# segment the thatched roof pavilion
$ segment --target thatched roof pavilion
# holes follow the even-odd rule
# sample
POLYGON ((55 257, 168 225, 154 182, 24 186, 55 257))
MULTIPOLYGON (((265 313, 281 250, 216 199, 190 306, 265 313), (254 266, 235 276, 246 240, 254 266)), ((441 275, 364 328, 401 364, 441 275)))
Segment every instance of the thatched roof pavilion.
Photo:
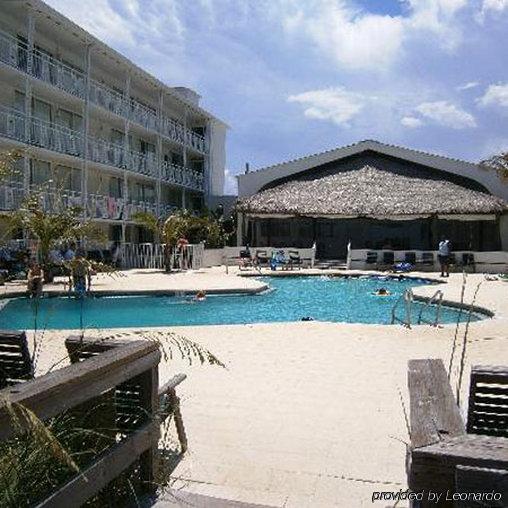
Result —
POLYGON ((348 241, 357 249, 381 249, 387 246, 394 249, 434 250, 442 235, 449 237, 458 249, 477 251, 492 251, 502 249, 502 237, 508 230, 507 202, 499 195, 506 195, 495 174, 482 167, 466 162, 370 141, 360 143, 268 167, 239 177, 240 196, 237 207, 240 217, 238 242, 259 246, 293 246, 308 247, 315 242, 318 248, 318 258, 343 258, 348 241), (496 194, 493 190, 499 189, 503 192, 496 194))
POLYGON ((501 213, 505 207, 504 201, 481 190, 462 186, 447 179, 440 179, 420 168, 413 168, 405 174, 395 172, 370 165, 366 165, 357 170, 339 172, 322 176, 304 174, 292 180, 280 183, 239 201, 239 209, 247 213, 319 216, 350 216, 371 217, 401 215, 468 214, 490 214, 501 213))

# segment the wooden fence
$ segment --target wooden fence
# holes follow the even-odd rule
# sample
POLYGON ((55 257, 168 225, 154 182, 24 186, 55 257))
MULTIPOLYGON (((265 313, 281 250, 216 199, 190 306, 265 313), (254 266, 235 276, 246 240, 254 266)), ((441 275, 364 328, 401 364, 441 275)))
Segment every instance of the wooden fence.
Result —
MULTIPOLYGON (((161 356, 158 345, 149 341, 136 341, 112 344, 104 343, 97 349, 87 346, 84 354, 79 353, 82 342, 76 342, 72 345, 67 344, 73 363, 69 366, 30 381, 0 391, 0 399, 7 399, 14 407, 18 404, 32 411, 43 421, 65 413, 86 414, 86 422, 93 427, 95 419, 107 420, 106 428, 113 429, 113 438, 105 449, 96 456, 77 474, 39 503, 39 507, 56 507, 79 506, 95 496, 123 472, 135 466, 143 491, 152 491, 157 471, 158 442, 160 435, 160 418, 172 413, 180 415, 174 387, 186 377, 181 375, 174 378, 160 390, 158 384, 158 366, 161 356), (100 404, 100 410, 90 418, 90 408, 100 404), (159 404, 162 398, 166 407, 161 412, 159 404), (124 400, 127 393, 130 401, 124 400), (111 406, 106 406, 105 401, 109 401, 111 406), (88 357, 85 361, 76 361, 88 357)), ((0 440, 10 439, 19 431, 6 404, 0 406, 0 440)), ((186 442, 181 416, 176 423, 183 452, 186 448, 186 442)))

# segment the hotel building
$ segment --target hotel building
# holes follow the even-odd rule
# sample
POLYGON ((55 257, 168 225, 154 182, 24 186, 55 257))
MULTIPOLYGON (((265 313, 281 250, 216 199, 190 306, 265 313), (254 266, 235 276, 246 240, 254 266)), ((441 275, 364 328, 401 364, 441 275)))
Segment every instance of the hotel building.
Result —
POLYGON ((78 205, 83 209, 83 215, 100 223, 111 241, 138 243, 150 240, 150 235, 132 220, 133 212, 148 211, 163 217, 180 208, 196 211, 218 203, 223 193, 224 181, 226 125, 199 106, 200 96, 189 88, 168 86, 146 72, 40 0, 13 0, 0 2, 0 152, 19 151, 23 156, 16 176, 0 185, 0 210, 16 210, 29 192, 37 190, 42 197, 41 205, 49 209, 57 203, 67 206, 78 205))

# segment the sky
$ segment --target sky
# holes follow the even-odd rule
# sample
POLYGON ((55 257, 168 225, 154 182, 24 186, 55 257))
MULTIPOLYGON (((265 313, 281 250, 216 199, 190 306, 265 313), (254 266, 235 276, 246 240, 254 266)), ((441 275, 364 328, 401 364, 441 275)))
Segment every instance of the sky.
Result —
POLYGON ((226 193, 236 193, 235 174, 243 173, 246 161, 254 169, 363 140, 372 139, 472 161, 477 161, 508 148, 508 0, 45 0, 52 6, 170 86, 188 86, 202 95, 201 105, 228 124, 226 193))

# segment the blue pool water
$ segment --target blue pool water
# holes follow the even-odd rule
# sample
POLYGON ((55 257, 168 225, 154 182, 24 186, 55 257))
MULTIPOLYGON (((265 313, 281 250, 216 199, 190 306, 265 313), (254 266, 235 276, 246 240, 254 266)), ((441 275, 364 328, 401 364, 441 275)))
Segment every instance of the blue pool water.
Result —
MULTIPOLYGON (((43 298, 37 302, 37 329, 75 329, 81 327, 81 320, 85 328, 144 327, 157 326, 180 325, 241 324, 248 323, 298 321, 307 316, 320 321, 389 324, 391 320, 391 310, 398 297, 409 287, 425 284, 425 281, 363 278, 321 277, 266 277, 262 279, 270 285, 271 290, 257 295, 210 295, 204 302, 196 302, 189 296, 135 296, 91 297, 80 300, 70 297, 43 298), (391 292, 391 296, 375 296, 372 292, 382 287, 386 288, 391 292)), ((34 299, 16 298, 9 301, 0 312, 0 329, 34 329, 35 317, 34 299)), ((442 307, 440 323, 456 322, 458 313, 455 309, 442 307)), ((425 315, 431 320, 435 315, 435 309, 428 307, 425 315)), ((413 309, 415 322, 421 304, 415 302, 413 309)), ((399 313, 402 317, 403 305, 399 305, 399 313)), ((467 319, 464 312, 461 319, 467 319)), ((480 316, 473 316, 476 321, 480 316)))

